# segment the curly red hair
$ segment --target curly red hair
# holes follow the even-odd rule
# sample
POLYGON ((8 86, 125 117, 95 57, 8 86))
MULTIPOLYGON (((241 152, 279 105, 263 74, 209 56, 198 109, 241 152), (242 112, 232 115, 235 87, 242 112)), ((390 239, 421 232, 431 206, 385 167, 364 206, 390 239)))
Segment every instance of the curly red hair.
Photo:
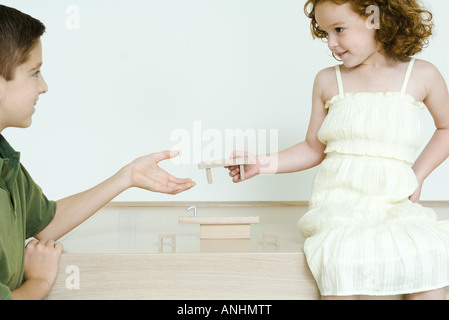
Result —
POLYGON ((428 45, 430 36, 433 34, 433 16, 431 12, 423 8, 417 0, 308 0, 304 7, 304 11, 307 17, 311 18, 311 30, 314 38, 327 39, 327 33, 320 29, 315 17, 315 9, 318 4, 327 1, 340 5, 349 2, 353 10, 361 16, 368 18, 371 13, 367 14, 366 11, 368 7, 374 5, 378 7, 380 12, 380 27, 376 31, 376 40, 381 43, 385 54, 396 59, 403 60, 420 52, 428 45))

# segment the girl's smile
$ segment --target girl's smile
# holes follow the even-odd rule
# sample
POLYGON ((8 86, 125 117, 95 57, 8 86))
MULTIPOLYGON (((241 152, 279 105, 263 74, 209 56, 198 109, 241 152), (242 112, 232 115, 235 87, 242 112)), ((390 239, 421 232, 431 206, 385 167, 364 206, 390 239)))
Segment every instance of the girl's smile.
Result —
POLYGON ((343 59, 348 53, 348 51, 343 51, 345 52, 335 52, 335 55, 339 57, 341 59, 343 59))

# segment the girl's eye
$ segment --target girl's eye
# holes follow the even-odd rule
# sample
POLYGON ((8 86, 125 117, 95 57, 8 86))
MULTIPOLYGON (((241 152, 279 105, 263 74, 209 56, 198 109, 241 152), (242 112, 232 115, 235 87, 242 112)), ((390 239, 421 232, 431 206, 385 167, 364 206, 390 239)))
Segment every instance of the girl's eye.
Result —
POLYGON ((343 32, 344 30, 344 28, 335 28, 336 32, 339 33, 343 32))

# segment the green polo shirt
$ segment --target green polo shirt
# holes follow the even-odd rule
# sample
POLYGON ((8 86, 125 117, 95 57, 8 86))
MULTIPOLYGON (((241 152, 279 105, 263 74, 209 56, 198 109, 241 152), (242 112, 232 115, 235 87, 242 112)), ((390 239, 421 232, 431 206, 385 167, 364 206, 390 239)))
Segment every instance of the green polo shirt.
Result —
POLYGON ((14 151, 7 141, 0 134, 0 300, 12 299, 11 292, 21 286, 23 282, 24 264, 24 254, 25 240, 32 237, 41 231, 51 222, 54 217, 56 209, 56 203, 47 199, 40 188, 32 179, 20 162, 20 153, 14 151))

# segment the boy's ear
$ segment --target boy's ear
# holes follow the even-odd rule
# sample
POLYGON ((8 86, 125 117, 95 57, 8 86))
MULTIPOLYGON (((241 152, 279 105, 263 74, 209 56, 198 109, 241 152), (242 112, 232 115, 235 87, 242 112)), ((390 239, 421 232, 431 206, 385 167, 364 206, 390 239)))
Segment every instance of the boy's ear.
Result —
POLYGON ((2 101, 4 94, 6 86, 6 82, 7 82, 1 75, 0 77, 0 102, 2 101))

